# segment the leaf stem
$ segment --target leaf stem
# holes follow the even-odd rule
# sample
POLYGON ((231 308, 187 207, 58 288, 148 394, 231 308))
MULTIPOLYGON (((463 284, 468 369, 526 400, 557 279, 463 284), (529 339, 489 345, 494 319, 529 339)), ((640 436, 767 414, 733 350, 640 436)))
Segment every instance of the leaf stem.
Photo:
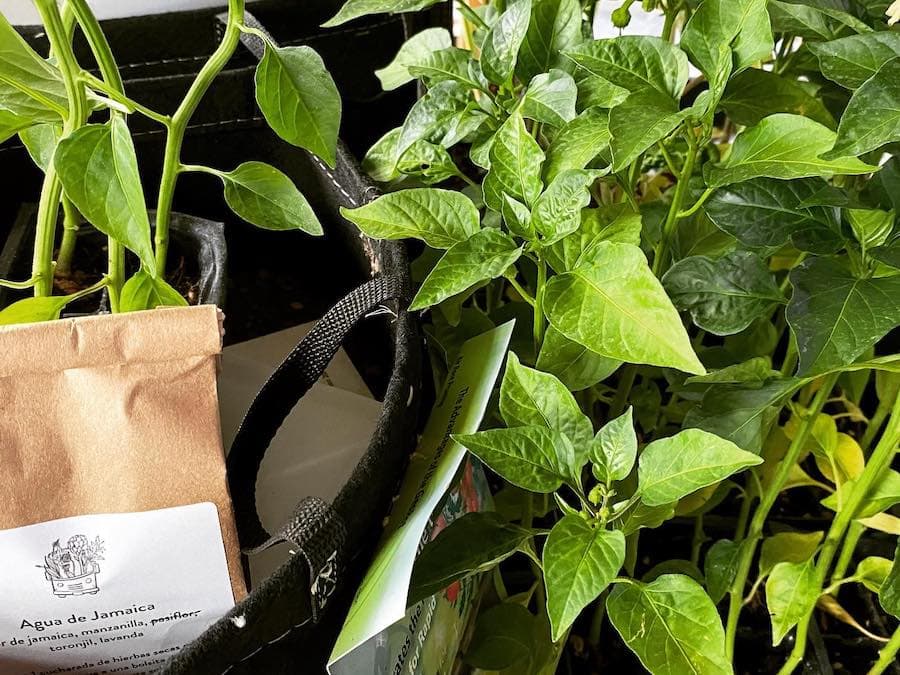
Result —
POLYGON ((62 197, 62 205, 64 217, 63 224, 62 238, 57 256, 56 273, 62 276, 68 276, 71 271, 71 264, 76 244, 77 234, 79 227, 79 216, 77 211, 69 199, 64 194, 62 197))
MULTIPOLYGON (((870 490, 890 466, 900 442, 900 396, 892 405, 890 420, 862 473, 850 489, 843 507, 839 509, 830 527, 816 561, 814 585, 819 589, 823 586, 835 554, 846 532, 870 490)), ((815 605, 807 609, 797 626, 794 647, 787 661, 779 672, 779 675, 787 675, 792 672, 802 660, 805 652, 806 636, 815 605)))
POLYGON ((900 651, 900 626, 894 632, 889 640, 879 652, 879 658, 869 671, 867 675, 880 675, 886 671, 890 666, 896 663, 897 656, 900 651))
POLYGON ((228 0, 228 17, 223 39, 201 69, 172 118, 167 133, 156 214, 155 250, 158 273, 164 276, 166 263, 169 238, 168 234, 175 189, 181 166, 181 151, 188 124, 197 107, 214 80, 230 59, 237 47, 240 37, 244 14, 244 0, 228 0))
POLYGON ((25 290, 34 286, 38 280, 35 276, 25 281, 17 282, 0 278, 0 287, 3 287, 18 290, 25 290))
POLYGON ((613 419, 619 416, 624 412, 628 397, 633 386, 637 373, 637 364, 628 364, 623 367, 614 398, 610 406, 609 418, 613 419))
POLYGON ((164 126, 168 127, 172 119, 168 116, 154 111, 141 104, 118 91, 107 83, 86 71, 82 71, 80 76, 83 82, 91 88, 102 93, 115 102, 120 104, 129 110, 129 112, 137 112, 152 120, 157 122, 164 126))
POLYGON ((763 532, 767 517, 789 477, 790 471, 800 456, 811 434, 814 420, 824 406, 838 378, 838 374, 831 374, 826 376, 798 430, 767 489, 760 496, 760 502, 753 515, 748 533, 740 549, 736 575, 729 590, 729 609, 726 627, 726 657, 733 662, 737 625, 743 603, 744 593, 752 561, 763 532))
POLYGON ((704 191, 699 199, 691 207, 686 210, 679 212, 678 217, 680 219, 690 217, 699 210, 715 190, 715 188, 708 187, 704 191))
POLYGON ((513 277, 505 277, 510 284, 522 298, 524 301, 532 307, 535 307, 535 298, 531 296, 523 286, 513 277))
MULTIPOLYGON (((489 27, 483 20, 468 4, 465 0, 457 0, 456 3, 460 12, 467 21, 485 31, 489 30, 489 27)), ((470 43, 470 49, 474 50, 474 41, 470 43)))

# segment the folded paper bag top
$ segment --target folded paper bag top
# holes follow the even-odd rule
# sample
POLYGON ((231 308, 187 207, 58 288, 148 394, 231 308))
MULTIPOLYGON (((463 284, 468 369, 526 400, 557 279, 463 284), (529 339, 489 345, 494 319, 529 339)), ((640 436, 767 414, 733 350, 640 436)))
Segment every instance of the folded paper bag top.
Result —
POLYGON ((246 595, 231 501, 227 486, 216 390, 216 356, 221 351, 219 312, 213 305, 87 317, 0 328, 0 486, 0 531, 77 515, 140 512, 208 502, 216 504, 235 600, 246 595))

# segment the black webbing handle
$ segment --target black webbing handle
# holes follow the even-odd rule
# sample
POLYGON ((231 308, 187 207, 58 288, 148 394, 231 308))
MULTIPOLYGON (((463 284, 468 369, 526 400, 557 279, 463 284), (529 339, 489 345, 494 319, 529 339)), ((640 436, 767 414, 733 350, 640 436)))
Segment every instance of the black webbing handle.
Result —
POLYGON ((258 393, 239 428, 227 459, 227 471, 239 537, 244 551, 253 552, 283 541, 292 542, 296 554, 304 555, 309 565, 314 612, 323 606, 335 583, 343 564, 346 533, 340 517, 329 504, 318 498, 306 498, 299 503, 288 523, 274 537, 267 532, 259 517, 256 505, 256 484, 260 467, 269 445, 284 421, 299 401, 320 378, 354 325, 379 305, 405 297, 404 281, 397 276, 381 276, 368 281, 347 295, 326 313, 277 368, 258 393))

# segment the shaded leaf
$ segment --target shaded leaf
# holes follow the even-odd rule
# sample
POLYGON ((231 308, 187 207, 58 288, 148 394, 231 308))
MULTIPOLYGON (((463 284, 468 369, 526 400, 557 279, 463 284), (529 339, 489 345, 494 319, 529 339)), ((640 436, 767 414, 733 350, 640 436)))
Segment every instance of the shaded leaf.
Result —
POLYGON ((810 43, 809 48, 817 58, 823 75, 840 85, 849 89, 856 89, 878 71, 884 63, 900 55, 900 33, 889 31, 877 31, 857 35, 853 35, 827 42, 810 43))
POLYGON ((341 100, 336 86, 321 58, 312 48, 305 46, 279 48, 266 43, 264 54, 256 70, 256 100, 269 126, 285 141, 313 152, 333 168, 335 164, 337 140, 341 117, 341 100))
POLYGON ((618 172, 628 167, 644 152, 673 133, 692 111, 690 109, 680 110, 677 101, 667 94, 654 89, 646 89, 632 93, 625 101, 611 110, 609 116, 610 147, 613 159, 612 169, 618 172))
POLYGON ((787 181, 770 178, 756 178, 717 189, 705 205, 706 214, 719 228, 735 237, 747 246, 773 249, 781 247, 790 241, 800 249, 821 253, 833 252, 841 246, 839 211, 836 207, 823 203, 816 197, 828 186, 821 178, 805 178, 787 181))
POLYGON ((479 612, 471 640, 464 654, 464 659, 467 664, 484 670, 497 671, 515 667, 529 668, 534 649, 535 618, 525 606, 511 602, 504 602, 479 612))
POLYGON ((455 581, 492 568, 521 548, 532 536, 532 530, 506 522, 496 512, 472 512, 455 519, 431 541, 427 543, 416 559, 410 583, 409 604, 413 604, 445 589, 455 581))
POLYGON ((724 598, 733 581, 737 571, 738 560, 741 548, 740 543, 730 540, 724 539, 715 542, 710 548, 706 555, 704 566, 704 572, 707 590, 713 602, 717 604, 724 598))
POLYGON ((758 565, 760 578, 769 575, 776 565, 780 563, 805 563, 812 558, 823 538, 825 532, 819 531, 813 532, 781 532, 765 538, 762 543, 760 557, 758 565))
POLYGON ((791 113, 808 117, 832 129, 836 126, 834 118, 821 101, 810 94, 798 81, 786 78, 771 71, 753 68, 745 71, 730 80, 720 103, 734 123, 750 126, 757 124, 765 117, 775 113, 791 113))
POLYGON ((783 301, 783 297, 764 261, 756 254, 743 251, 736 251, 715 260, 701 256, 690 257, 679 261, 669 269, 663 278, 663 285, 677 308, 690 311, 694 324, 715 335, 730 335, 744 330, 756 319, 768 315, 773 305, 783 301))
POLYGON ((858 279, 840 260, 818 257, 807 260, 791 271, 790 278, 794 290, 786 311, 787 320, 796 336, 800 360, 798 374, 813 374, 851 363, 891 330, 900 323, 900 306, 896 301, 900 288, 900 277, 858 279))

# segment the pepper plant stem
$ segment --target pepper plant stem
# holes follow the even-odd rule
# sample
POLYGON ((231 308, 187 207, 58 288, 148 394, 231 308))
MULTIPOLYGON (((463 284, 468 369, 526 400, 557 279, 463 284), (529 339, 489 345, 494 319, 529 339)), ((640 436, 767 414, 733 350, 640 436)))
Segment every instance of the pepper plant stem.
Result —
POLYGON ((244 14, 244 0, 228 0, 228 18, 223 38, 219 45, 201 69, 172 118, 167 134, 164 154, 163 167, 156 212, 155 254, 158 273, 162 275, 165 271, 169 237, 168 233, 175 188, 181 168, 181 151, 188 124, 202 98, 216 77, 231 58, 239 42, 244 14))
MULTIPOLYGON (((123 97, 125 96, 124 84, 107 39, 96 17, 85 0, 68 0, 78 24, 81 28, 99 68, 103 79, 109 89, 123 97)), ((111 311, 118 312, 118 301, 125 275, 124 264, 124 248, 122 244, 110 236, 108 242, 108 267, 107 276, 109 280, 108 288, 111 311)))
MULTIPOLYGON (((35 0, 35 5, 41 16, 53 54, 56 58, 66 91, 69 106, 63 127, 62 138, 67 137, 83 124, 88 114, 84 90, 78 80, 79 67, 74 56, 65 23, 54 0, 35 0)), ((62 191, 62 185, 52 164, 46 169, 38 210, 32 276, 38 279, 34 287, 34 296, 47 296, 53 293, 53 252, 62 191)))
POLYGON ((681 215, 681 208, 688 191, 689 184, 698 152, 698 144, 691 129, 686 129, 686 135, 689 147, 675 190, 672 203, 670 205, 662 230, 659 241, 655 248, 652 270, 656 276, 660 276, 667 259, 672 238, 679 219, 681 215))
POLYGON ((812 432, 813 421, 823 408, 839 376, 837 373, 826 376, 798 430, 778 468, 772 482, 760 496, 760 502, 753 515, 748 533, 741 546, 736 574, 729 590, 729 608, 726 626, 726 657, 733 661, 735 640, 738 621, 743 604, 743 596, 751 565, 769 513, 787 481, 792 467, 796 463, 812 432))
POLYGON ((547 281, 547 264, 539 251, 537 257, 537 286, 533 306, 534 322, 533 333, 535 349, 535 355, 539 354, 544 338, 544 325, 543 302, 544 291, 547 281))
MULTIPOLYGON (((890 466, 900 442, 900 396, 893 403, 890 420, 864 470, 854 484, 842 507, 838 511, 830 527, 816 561, 815 588, 822 588, 838 548, 848 528, 866 497, 872 488, 890 466)), ((787 661, 779 672, 779 675, 787 675, 793 672, 802 659, 805 652, 806 634, 815 606, 815 602, 806 611, 798 624, 794 647, 787 661)))
POLYGON ((868 672, 868 675, 880 675, 886 671, 892 664, 896 663, 897 656, 900 651, 900 627, 898 627, 893 634, 888 643, 883 646, 879 653, 879 658, 868 672))

